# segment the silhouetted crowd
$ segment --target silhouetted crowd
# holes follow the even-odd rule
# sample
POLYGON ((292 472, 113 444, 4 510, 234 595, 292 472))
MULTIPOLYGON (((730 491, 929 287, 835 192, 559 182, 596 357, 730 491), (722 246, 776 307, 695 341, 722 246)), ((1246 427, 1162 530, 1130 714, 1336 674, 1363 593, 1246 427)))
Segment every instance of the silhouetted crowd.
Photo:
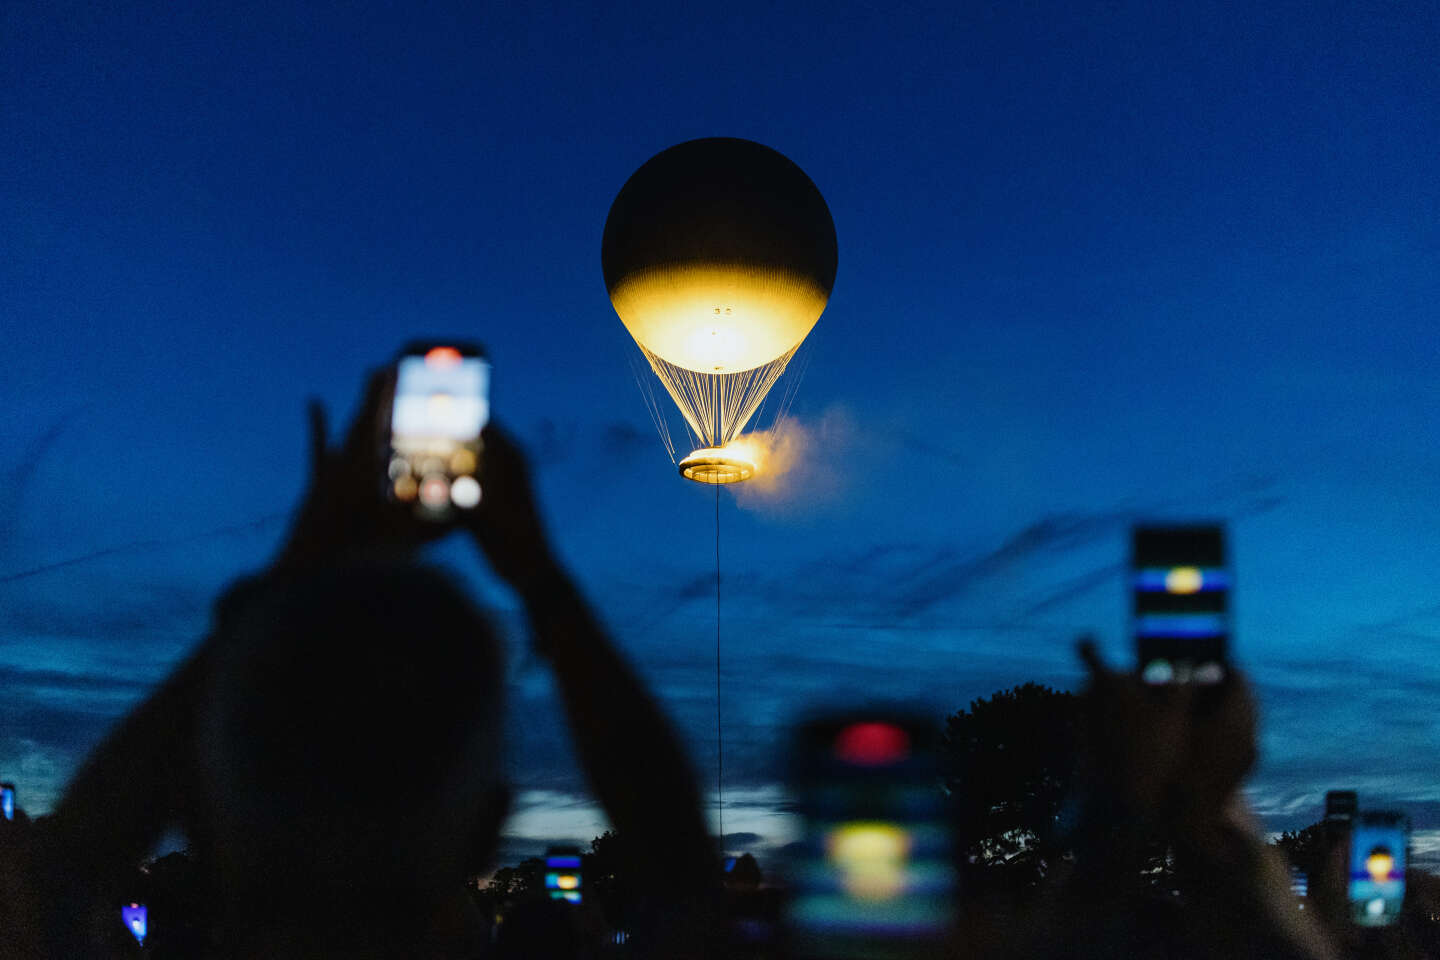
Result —
MULTIPOLYGON (((1432 914, 1411 910, 1384 927, 1354 924, 1347 899, 1349 826, 1338 822, 1315 834, 1306 896, 1247 810, 1240 787, 1256 760, 1255 702, 1239 669, 1214 687, 1152 686, 1103 664, 1088 642, 1079 647, 1090 674, 1073 753, 1078 777, 1066 846, 1035 884, 990 885, 957 841, 927 888, 911 874, 921 833, 858 817, 856 829, 834 833, 784 886, 763 884, 757 870, 726 873, 703 815, 701 791, 679 739, 659 703, 617 651, 551 548, 521 453, 494 424, 484 431, 483 501, 446 524, 426 520, 378 495, 376 445, 388 376, 378 373, 344 442, 328 446, 323 415, 312 410, 313 477, 293 530, 273 564, 219 598, 209 634, 187 659, 89 755, 49 817, 0 820, 0 956, 21 958, 154 957, 239 958, 786 958, 1033 957, 1322 958, 1435 956, 1432 914), (494 905, 476 896, 474 878, 491 874, 510 801, 503 764, 504 652, 491 625, 456 584, 414 558, 420 546, 460 529, 524 605, 533 650, 551 669, 580 766, 622 845, 614 852, 626 882, 624 930, 604 921, 592 903, 542 896, 509 906, 497 926, 494 905), (204 922, 167 941, 158 903, 143 947, 131 902, 138 869, 167 832, 180 829, 190 842, 171 901, 205 906, 204 922), (827 886, 826 870, 848 872, 830 885, 853 914, 794 911, 795 892, 827 886), (868 910, 874 925, 848 923, 868 910)), ((844 735, 855 768, 880 767, 908 741, 873 717, 844 735)), ((884 795, 857 773, 848 795, 882 805, 908 795, 891 781, 884 795)))

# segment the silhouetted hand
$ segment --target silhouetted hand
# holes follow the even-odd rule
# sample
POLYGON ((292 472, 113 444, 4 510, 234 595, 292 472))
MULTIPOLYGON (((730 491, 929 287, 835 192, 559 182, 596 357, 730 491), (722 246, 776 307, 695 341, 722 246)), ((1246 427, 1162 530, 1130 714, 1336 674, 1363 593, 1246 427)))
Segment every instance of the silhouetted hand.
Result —
POLYGON ((289 538, 276 563, 277 568, 303 567, 326 563, 342 555, 377 553, 405 553, 450 531, 450 525, 422 520, 407 505, 390 502, 382 494, 383 453, 387 444, 388 414, 394 392, 394 370, 388 367, 371 375, 361 405, 341 447, 328 447, 326 414, 319 401, 312 400, 309 408, 311 467, 311 485, 289 538))
POLYGON ((1196 831, 1225 817, 1232 798, 1256 760, 1254 702, 1243 676, 1232 668, 1223 684, 1209 688, 1181 685, 1159 687, 1147 685, 1132 673, 1117 673, 1104 666, 1092 642, 1081 642, 1078 652, 1091 672, 1091 684, 1087 699, 1087 742, 1092 771, 1104 788, 1111 790, 1131 814, 1158 825, 1196 831))
POLYGON ((275 565, 280 569, 327 563, 342 555, 408 552, 463 525, 476 537, 497 574, 522 593, 554 572, 554 563, 533 498, 527 465, 511 437, 493 423, 485 428, 481 470, 482 502, 475 510, 459 511, 445 522, 418 518, 411 506, 391 502, 382 494, 383 454, 387 443, 388 415, 394 391, 394 369, 387 368, 371 375, 359 410, 340 448, 328 448, 326 416, 317 400, 310 405, 312 483, 288 541, 275 565))
POLYGON ((483 431, 482 502, 465 522, 480 544, 495 572, 523 595, 556 571, 555 562, 546 538, 532 491, 528 467, 521 452, 506 432, 492 422, 483 431))

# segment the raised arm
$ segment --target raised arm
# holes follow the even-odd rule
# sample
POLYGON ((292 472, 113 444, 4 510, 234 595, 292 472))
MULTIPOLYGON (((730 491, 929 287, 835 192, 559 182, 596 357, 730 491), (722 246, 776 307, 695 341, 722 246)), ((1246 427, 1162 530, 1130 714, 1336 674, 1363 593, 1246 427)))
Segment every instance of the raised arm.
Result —
POLYGON ((485 500, 472 528, 493 568, 520 594, 532 626, 535 648, 552 666, 581 766, 616 831, 624 838, 637 884, 658 914, 674 920, 657 935, 664 940, 663 955, 676 957, 713 955, 716 947, 703 941, 716 930, 719 874, 716 856, 703 816, 699 791, 687 758, 668 719, 598 623, 582 595, 552 554, 536 509, 523 458, 505 434, 491 428, 485 435, 485 500))
POLYGON ((1215 956, 1318 959, 1335 957, 1334 950, 1306 915, 1295 909, 1284 868, 1268 849, 1244 802, 1240 787, 1256 760, 1256 710, 1247 682, 1237 669, 1218 688, 1199 691, 1189 686, 1149 688, 1136 676, 1106 670, 1091 643, 1079 651, 1091 674, 1087 698, 1087 764, 1093 805, 1078 872, 1081 901, 1102 912, 1096 924, 1125 927, 1144 911, 1168 925, 1163 940, 1190 949, 1205 947, 1215 956), (1145 841, 1156 840, 1173 856, 1174 876, 1184 899, 1174 905, 1137 883, 1145 841))
MULTIPOLYGON (((204 846, 203 785, 197 757, 197 725, 211 689, 212 642, 207 639, 145 700, 113 728, 72 777, 57 808, 39 830, 36 870, 46 907, 50 952, 56 956, 83 955, 94 939, 76 919, 103 904, 105 910, 125 896, 141 862, 169 827, 182 826, 204 846)), ((374 408, 390 386, 386 376, 372 377, 362 409, 344 445, 332 452, 326 446, 324 418, 318 406, 311 407, 311 484, 293 527, 271 569, 279 571, 325 565, 347 555, 379 548, 402 549, 421 539, 412 529, 373 508, 374 408)))
POLYGON ((97 935, 89 920, 99 912, 111 926, 119 926, 112 907, 132 891, 142 861, 169 827, 180 825, 193 829, 199 788, 194 755, 196 706, 204 695, 209 656, 203 643, 161 686, 127 716, 94 749, 71 780, 53 816, 42 822, 36 867, 45 906, 52 955, 91 955, 97 935))

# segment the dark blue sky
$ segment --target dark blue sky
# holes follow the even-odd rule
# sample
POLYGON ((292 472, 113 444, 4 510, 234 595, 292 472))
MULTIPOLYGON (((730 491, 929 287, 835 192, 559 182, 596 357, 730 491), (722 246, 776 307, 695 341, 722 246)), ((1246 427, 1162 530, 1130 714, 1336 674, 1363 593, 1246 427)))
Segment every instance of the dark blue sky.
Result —
MULTIPOLYGON (((713 777, 713 495, 675 477, 631 374, 635 350, 606 299, 597 257, 607 207, 630 172, 656 151, 694 136, 742 136, 774 146, 806 169, 832 207, 841 249, 836 291, 799 361, 806 371, 792 410, 798 465, 771 488, 723 492, 727 829, 758 834, 731 845, 781 843, 775 756, 787 719, 807 705, 910 697, 941 714, 1025 679, 1075 685, 1074 635, 1094 629, 1115 661, 1125 660, 1124 531, 1139 516, 1229 517, 1238 580, 1236 653, 1260 685, 1265 751, 1252 796, 1273 827, 1310 823, 1328 786, 1357 786, 1365 801, 1407 803, 1423 829, 1440 830, 1432 754, 1440 728, 1440 609, 1432 585, 1440 560, 1440 385, 1434 305, 1440 301, 1440 11, 1431 3, 1230 5, 889 3, 834 4, 822 18, 774 5, 489 6, 257 5, 225 14, 167 6, 13 3, 0 8, 0 471, 0 771, 43 811, 78 758, 203 632, 216 590, 271 555, 302 487, 304 398, 322 395, 337 420, 351 412, 363 373, 417 334, 484 341, 495 360, 494 409, 531 450, 555 536, 592 598, 690 735, 698 768, 713 777)), ((510 826, 517 851, 533 836, 593 836, 544 674, 514 643, 512 768, 526 812, 510 826)), ((503 611, 514 608, 458 544, 439 552, 503 611)))

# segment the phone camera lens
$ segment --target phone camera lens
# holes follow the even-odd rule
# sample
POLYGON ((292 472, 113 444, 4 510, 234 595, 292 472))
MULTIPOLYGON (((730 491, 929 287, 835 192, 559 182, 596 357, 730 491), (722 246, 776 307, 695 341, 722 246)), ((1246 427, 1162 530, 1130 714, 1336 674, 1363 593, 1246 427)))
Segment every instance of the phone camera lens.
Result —
POLYGON ((420 484, 419 491, 419 499, 424 506, 433 510, 440 510, 447 506, 450 498, 450 484, 442 474, 431 474, 424 477, 420 484))
POLYGON ((456 507, 463 509, 473 509, 481 500, 481 487, 474 477, 466 475, 456 478, 450 488, 450 498, 456 507))

